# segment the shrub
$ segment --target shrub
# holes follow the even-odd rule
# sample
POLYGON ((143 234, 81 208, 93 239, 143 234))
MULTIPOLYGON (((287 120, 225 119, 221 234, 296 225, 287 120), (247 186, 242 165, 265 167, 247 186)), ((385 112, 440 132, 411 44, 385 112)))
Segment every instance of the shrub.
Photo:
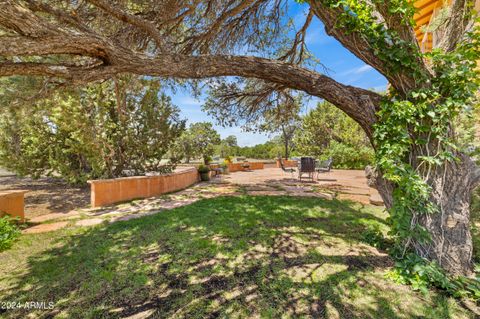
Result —
POLYGON ((372 148, 364 146, 360 146, 356 147, 335 141, 331 141, 329 146, 324 150, 322 154, 321 159, 327 159, 331 157, 333 160, 333 165, 335 168, 354 169, 364 169, 368 165, 372 165, 374 156, 372 148))
POLYGON ((20 230, 14 221, 17 221, 9 216, 5 216, 0 218, 0 252, 5 250, 11 247, 13 243, 17 238, 20 234, 20 230))
POLYGON ((294 141, 297 150, 300 154, 314 156, 325 160, 332 156, 333 159, 333 166, 336 168, 351 169, 363 169, 368 165, 373 163, 374 153, 366 135, 359 125, 344 113, 327 102, 323 102, 316 105, 318 106, 303 117, 302 128, 298 130, 294 141))
POLYGON ((204 156, 204 164, 207 165, 211 163, 213 159, 212 158, 211 156, 204 156))
POLYGON ((198 171, 200 173, 207 173, 211 170, 210 169, 207 165, 202 165, 204 164, 200 165, 199 164, 198 171))
POLYGON ((412 253, 409 253, 395 263, 395 268, 387 274, 387 277, 398 283, 411 285, 414 290, 418 290, 427 295, 430 287, 434 287, 440 289, 453 296, 459 298, 467 298, 475 300, 480 300, 480 282, 478 278, 473 278, 461 276, 455 277, 450 276, 434 261, 429 261, 418 256, 412 253))

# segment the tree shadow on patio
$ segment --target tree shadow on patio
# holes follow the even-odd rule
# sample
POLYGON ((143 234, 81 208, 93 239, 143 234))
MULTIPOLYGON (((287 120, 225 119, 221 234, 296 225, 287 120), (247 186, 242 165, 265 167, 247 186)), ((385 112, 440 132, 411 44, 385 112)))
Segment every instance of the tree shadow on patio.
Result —
POLYGON ((353 202, 327 201, 311 198, 244 196, 202 200, 194 204, 148 217, 85 229, 74 235, 59 237, 54 247, 34 254, 28 258, 28 269, 18 270, 16 282, 2 292, 4 300, 27 301, 55 301, 54 310, 9 310, 5 316, 22 318, 29 312, 41 317, 60 315, 68 317, 125 317, 136 315, 143 317, 176 317, 199 318, 226 316, 249 317, 255 316, 278 317, 283 314, 291 317, 340 318, 410 318, 416 316, 432 316, 436 318, 449 318, 451 309, 445 297, 433 294, 431 298, 419 296, 406 287, 397 285, 383 278, 384 271, 393 264, 388 256, 361 242, 362 231, 372 222, 381 228, 385 227, 381 210, 367 209, 353 202))

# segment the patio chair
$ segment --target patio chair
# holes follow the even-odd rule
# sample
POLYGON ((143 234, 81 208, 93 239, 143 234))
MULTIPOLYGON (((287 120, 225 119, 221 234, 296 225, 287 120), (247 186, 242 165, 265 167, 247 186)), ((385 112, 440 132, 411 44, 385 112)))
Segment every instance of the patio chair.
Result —
POLYGON ((303 174, 307 174, 312 181, 313 181, 315 170, 315 159, 310 157, 301 157, 300 162, 299 172, 299 176, 300 182, 302 179, 303 174))
POLYGON ((331 157, 325 161, 318 162, 316 166, 315 170, 317 174, 317 181, 320 173, 325 173, 330 172, 331 169, 333 164, 333 160, 331 157))
POLYGON ((293 175, 296 171, 294 168, 286 168, 281 157, 279 157, 279 160, 280 166, 283 171, 283 172, 290 173, 292 174, 292 176, 293 178, 293 175))
POLYGON ((218 164, 214 164, 212 165, 213 164, 209 165, 211 171, 215 172, 215 177, 219 176, 222 172, 223 171, 221 167, 218 166, 218 164))

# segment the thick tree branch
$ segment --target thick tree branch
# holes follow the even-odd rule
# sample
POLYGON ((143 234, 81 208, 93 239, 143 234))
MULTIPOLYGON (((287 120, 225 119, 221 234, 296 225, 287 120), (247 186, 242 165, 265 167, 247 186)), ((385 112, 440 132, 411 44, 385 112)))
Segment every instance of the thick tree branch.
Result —
POLYGON ((122 63, 118 65, 100 66, 89 68, 61 65, 53 65, 29 63, 6 63, 0 64, 0 76, 19 75, 36 75, 53 76, 81 82, 85 82, 112 77, 117 74, 127 72, 142 75, 193 79, 223 76, 238 76, 261 79, 282 85, 289 88, 303 91, 311 95, 320 97, 332 102, 358 122, 366 130, 368 135, 372 137, 372 126, 376 118, 375 113, 381 96, 371 91, 344 85, 326 76, 299 66, 280 61, 255 57, 235 56, 199 56, 161 55, 155 58, 131 54, 124 57, 122 63))
POLYGON ((377 10, 385 21, 385 23, 390 30, 394 30, 402 40, 413 44, 417 44, 419 50, 419 46, 415 36, 414 28, 410 25, 409 25, 407 21, 409 18, 405 16, 399 12, 391 12, 392 7, 397 4, 392 4, 392 0, 386 0, 382 1, 374 1, 375 6, 377 10))
MULTIPOLYGON (((309 1, 310 6, 314 11, 315 15, 324 23, 327 34, 334 37, 351 52, 366 63, 372 66, 386 77, 392 86, 400 92, 405 93, 414 88, 420 86, 410 70, 401 70, 397 72, 392 72, 387 63, 379 58, 378 54, 373 50, 372 46, 363 35, 358 32, 347 32, 342 28, 337 28, 337 23, 341 17, 345 13, 345 9, 341 6, 331 8, 321 4, 321 1, 309 1)), ((426 74, 430 74, 424 63, 419 58, 418 67, 426 74)), ((414 43, 417 47, 416 40, 413 39, 414 43)), ((390 44, 384 43, 387 47, 390 44)))
POLYGON ((0 65, 0 76, 11 76, 15 75, 32 76, 43 76, 60 78, 75 84, 87 83, 109 78, 116 74, 121 73, 122 69, 110 66, 105 66, 85 67, 67 64, 53 64, 43 63, 21 62, 2 62, 0 65))
MULTIPOLYGON (((365 130, 368 136, 372 138, 373 125, 376 120, 375 112, 381 98, 378 94, 365 90, 341 84, 326 76, 299 66, 287 62, 255 57, 219 55, 197 56, 170 54, 160 54, 154 57, 137 52, 133 52, 96 34, 78 31, 71 31, 52 26, 49 22, 25 8, 7 1, 13 6, 0 10, 0 23, 7 28, 15 30, 20 36, 4 37, 0 39, 0 56, 6 57, 17 56, 29 56, 65 54, 98 58, 103 64, 83 66, 72 63, 55 65, 43 63, 5 62, 0 64, 0 76, 21 75, 57 77, 73 83, 84 83, 113 77, 120 73, 129 73, 141 75, 193 79, 223 76, 239 76, 264 80, 286 88, 300 90, 312 95, 325 99, 336 105, 360 124, 365 130)), ((119 19, 148 29, 154 26, 141 24, 142 20, 136 20, 132 15, 119 11, 102 0, 88 0, 119 19)), ((245 10, 241 5, 231 9, 235 12, 245 10)), ((234 14, 227 10, 228 15, 234 14)))
POLYGON ((114 17, 119 20, 130 24, 146 32, 155 42, 158 48, 158 49, 162 50, 164 47, 164 41, 161 35, 154 24, 144 19, 134 15, 126 13, 125 11, 105 1, 101 0, 87 0, 91 3, 114 17))
POLYGON ((108 44, 97 38, 90 36, 74 35, 66 37, 65 35, 60 36, 56 35, 52 36, 47 36, 37 39, 18 36, 10 36, 0 37, 0 56, 6 57, 17 56, 39 56, 57 54, 64 54, 81 55, 98 58, 102 60, 107 60, 110 52, 110 54, 115 50, 108 44))
POLYGON ((476 166, 474 171, 472 175, 473 175, 472 180, 472 184, 474 189, 480 185, 480 167, 476 166))
POLYGON ((457 44, 461 39, 465 33, 470 21, 472 21, 470 12, 473 7, 473 1, 469 0, 454 0, 451 6, 450 10, 450 14, 446 24, 446 29, 444 35, 441 40, 440 44, 437 46, 448 52, 454 50, 457 44))
POLYGON ((0 0, 0 26, 13 31, 23 36, 34 37, 39 37, 51 35, 58 35, 62 33, 58 28, 50 23, 34 14, 34 13, 16 2, 8 0, 0 0))

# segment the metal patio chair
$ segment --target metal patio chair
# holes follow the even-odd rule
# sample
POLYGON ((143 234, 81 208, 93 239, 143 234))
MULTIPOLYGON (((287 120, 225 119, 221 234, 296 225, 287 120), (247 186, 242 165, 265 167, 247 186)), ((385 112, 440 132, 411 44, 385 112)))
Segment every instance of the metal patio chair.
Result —
POLYGON ((315 172, 315 159, 310 157, 301 157, 300 162, 299 172, 299 176, 300 182, 302 179, 303 174, 307 174, 309 178, 313 181, 315 172))

